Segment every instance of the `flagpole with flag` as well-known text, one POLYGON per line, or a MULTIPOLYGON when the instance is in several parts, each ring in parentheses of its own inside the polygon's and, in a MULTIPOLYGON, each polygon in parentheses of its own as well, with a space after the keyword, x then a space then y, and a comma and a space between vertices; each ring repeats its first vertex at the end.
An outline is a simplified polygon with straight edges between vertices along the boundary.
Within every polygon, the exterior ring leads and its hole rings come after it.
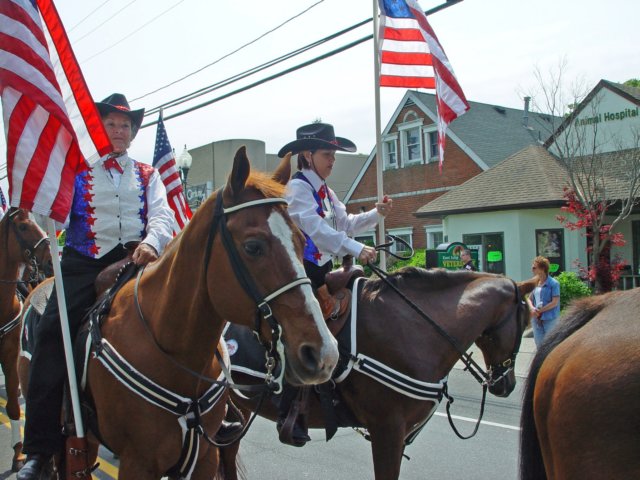
MULTIPOLYGON (((380 87, 425 88, 436 89, 437 120, 439 155, 439 167, 442 172, 447 125, 470 109, 469 105, 456 78, 446 55, 427 19, 416 0, 373 0, 375 87, 377 184, 378 201, 382 201, 384 156, 382 148, 380 102, 380 87), (382 21, 382 26, 378 20, 379 8, 382 21)), ((458 3, 463 0, 451 0, 426 12, 433 13, 458 3)), ((380 244, 385 242, 384 219, 380 220, 378 236, 380 244)), ((381 255, 381 268, 386 268, 385 258, 381 255)))
POLYGON ((178 228, 177 231, 181 231, 193 216, 184 194, 182 182, 176 164, 174 152, 169 142, 163 120, 163 111, 161 107, 157 127, 156 139, 152 166, 157 169, 165 186, 169 205, 173 211, 178 228))
POLYGON ((54 221, 65 223, 71 208, 76 174, 85 168, 85 159, 97 158, 110 152, 112 148, 61 21, 52 0, 14 0, 2 3, 3 20, 0 24, 0 36, 4 39, 0 46, 0 91, 7 144, 7 171, 11 206, 23 208, 46 216, 51 249, 69 387, 77 437, 84 439, 85 433, 82 421, 59 255, 54 221))

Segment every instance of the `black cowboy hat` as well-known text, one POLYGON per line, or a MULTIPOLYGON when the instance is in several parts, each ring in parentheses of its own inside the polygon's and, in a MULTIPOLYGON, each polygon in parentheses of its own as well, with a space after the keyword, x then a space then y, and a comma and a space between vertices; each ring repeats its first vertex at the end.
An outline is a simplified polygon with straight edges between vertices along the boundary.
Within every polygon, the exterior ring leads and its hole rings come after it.
POLYGON ((113 112, 121 113, 128 116, 132 122, 132 129, 135 133, 140 128, 144 114, 144 109, 135 110, 131 110, 128 102, 125 96, 119 93, 114 93, 100 102, 95 102, 97 108, 101 116, 103 117, 113 112))
POLYGON ((325 149, 352 152, 356 152, 356 145, 348 139, 335 136, 333 126, 325 123, 315 123, 303 126, 297 129, 296 134, 297 139, 283 146, 278 153, 279 158, 283 157, 289 152, 296 154, 308 150, 325 149))

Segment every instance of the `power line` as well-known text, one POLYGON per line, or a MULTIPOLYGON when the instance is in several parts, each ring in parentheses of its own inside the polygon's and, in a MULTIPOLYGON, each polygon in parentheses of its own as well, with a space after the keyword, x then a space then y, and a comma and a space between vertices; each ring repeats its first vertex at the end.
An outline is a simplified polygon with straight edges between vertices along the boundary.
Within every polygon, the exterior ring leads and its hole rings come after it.
POLYGON ((208 64, 178 79, 147 93, 133 99, 132 102, 136 101, 158 92, 184 80, 214 65, 254 43, 279 29, 288 23, 304 14, 316 6, 325 1, 326 0, 320 0, 312 5, 268 31, 264 33, 247 43, 228 53, 208 64))
MULTIPOLYGON (((343 46, 309 60, 275 74, 241 88, 173 114, 164 117, 163 122, 191 112, 250 89, 313 64, 347 50, 373 38, 373 34, 368 35, 343 46)), ((432 14, 461 2, 462 0, 446 0, 446 2, 426 11, 425 11, 426 16, 432 14)), ((344 30, 350 30, 372 21, 372 17, 344 30)), ((177 105, 184 102, 173 103, 176 101, 170 101, 144 115, 152 114, 152 113, 165 105, 177 105)), ((152 121, 139 127, 144 128, 157 124, 157 121, 152 121)), ((338 36, 339 32, 329 37, 338 36)))
POLYGON ((194 99, 201 96, 240 80, 259 72, 307 51, 353 30, 368 22, 369 20, 364 21, 304 46, 260 65, 252 68, 221 81, 195 91, 191 93, 162 104, 156 107, 147 110, 147 115, 154 114, 162 108, 170 108, 194 99))
POLYGON ((105 0, 104 2, 93 10, 67 31, 70 33, 97 11, 110 1, 111 0, 105 0))
POLYGON ((113 44, 85 59, 83 62, 87 62, 91 60, 97 56, 109 50, 139 32, 147 26, 155 21, 160 17, 167 13, 186 0, 180 0, 175 4, 156 16, 146 23, 140 27, 113 44))
POLYGON ((138 0, 132 0, 132 1, 123 7, 94 28, 90 31, 84 35, 75 40, 74 42, 77 43, 81 40, 94 33, 102 26, 108 22, 116 16, 121 12, 130 6, 138 0))

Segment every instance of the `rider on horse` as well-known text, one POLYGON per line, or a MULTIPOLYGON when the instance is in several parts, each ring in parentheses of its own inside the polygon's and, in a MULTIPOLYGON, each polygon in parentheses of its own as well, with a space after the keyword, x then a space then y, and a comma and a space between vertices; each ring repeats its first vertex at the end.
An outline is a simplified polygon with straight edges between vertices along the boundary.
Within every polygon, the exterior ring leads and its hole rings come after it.
MULTIPOLYGON (((124 244, 134 241, 140 242, 133 254, 133 261, 140 266, 156 260, 172 237, 174 218, 167 201, 166 190, 158 172, 151 166, 134 160, 128 156, 127 150, 142 122, 144 110, 131 110, 124 94, 114 94, 96 104, 114 151, 91 164, 76 176, 74 196, 61 264, 71 335, 75 337, 83 317, 96 299, 93 286, 95 278, 102 269, 126 257, 127 253, 124 244)), ((26 463, 16 478, 20 480, 38 479, 53 455, 61 450, 60 415, 66 371, 57 299, 54 292, 38 325, 36 343, 31 362, 31 372, 27 397, 24 451, 28 454, 26 463)))
MULTIPOLYGON (((384 202, 376 203, 375 208, 359 214, 348 214, 345 206, 325 183, 333 169, 336 151, 356 152, 356 145, 346 138, 336 137, 332 124, 315 123, 297 128, 296 139, 280 149, 278 156, 283 157, 289 152, 297 155, 297 171, 289 182, 287 192, 288 210, 292 219, 305 235, 304 267, 318 298, 325 318, 336 317, 349 308, 330 294, 325 281, 325 275, 331 271, 334 259, 349 255, 357 258, 364 264, 375 261, 377 256, 375 248, 353 240, 350 236, 374 229, 380 216, 386 216, 392 208, 392 200, 386 196, 384 202)), ((298 392, 297 388, 285 384, 279 406, 278 430, 280 431, 293 400, 298 392)), ((293 428, 291 445, 302 446, 311 439, 298 418, 293 428)))

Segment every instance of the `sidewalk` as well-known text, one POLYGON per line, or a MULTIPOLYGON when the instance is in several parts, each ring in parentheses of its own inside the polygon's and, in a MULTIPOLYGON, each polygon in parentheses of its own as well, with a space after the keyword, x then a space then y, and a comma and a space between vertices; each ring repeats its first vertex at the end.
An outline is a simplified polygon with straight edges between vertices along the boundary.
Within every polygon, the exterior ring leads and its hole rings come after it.
MULTIPOLYGON (((519 352, 516 359, 515 374, 519 377, 527 377, 531 362, 536 352, 536 346, 530 329, 524 332, 519 352)), ((484 363, 482 353, 478 347, 474 344, 469 348, 469 353, 473 352, 472 358, 480 365, 484 368, 484 363)), ((460 360, 455 364, 454 368, 459 369, 464 369, 465 367, 464 363, 460 360)))

